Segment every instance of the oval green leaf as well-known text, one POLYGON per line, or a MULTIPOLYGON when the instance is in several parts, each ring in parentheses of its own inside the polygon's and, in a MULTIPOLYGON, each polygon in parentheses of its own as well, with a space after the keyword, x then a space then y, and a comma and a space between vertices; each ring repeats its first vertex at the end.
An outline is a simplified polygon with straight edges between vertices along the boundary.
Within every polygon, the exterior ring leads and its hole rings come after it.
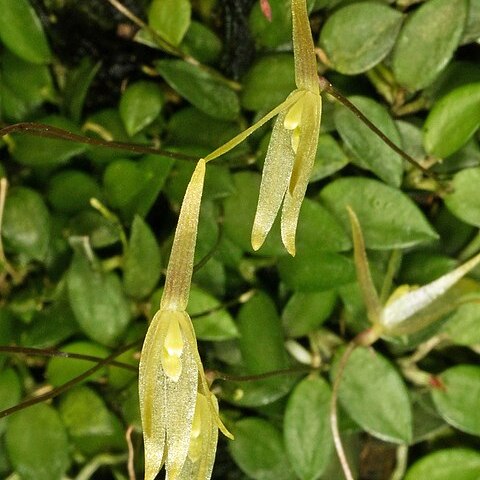
POLYGON ((191 290, 187 308, 187 312, 192 316, 192 320, 197 338, 201 340, 217 341, 228 340, 239 336, 238 329, 230 314, 225 308, 221 308, 221 302, 209 293, 197 287, 193 286, 191 290))
POLYGON ((384 249, 405 248, 437 239, 438 236, 419 209, 403 192, 372 179, 352 177, 339 179, 326 186, 320 194, 320 198, 324 203, 343 223, 346 229, 350 229, 346 207, 351 206, 355 211, 361 225, 367 249, 384 249))
POLYGON ((259 111, 267 111, 278 105, 296 88, 295 83, 294 60, 292 54, 281 54, 269 55, 261 58, 252 66, 242 80, 243 86, 241 97, 241 102, 243 107, 248 110, 259 111))
MULTIPOLYGON (((385 182, 394 186, 400 186, 403 173, 403 159, 388 146, 350 111, 342 105, 337 105, 334 116, 336 127, 342 139, 355 156, 361 167, 369 169, 385 182)), ((355 96, 348 98, 356 107, 396 145, 401 146, 401 138, 395 123, 384 107, 368 97, 355 96)))
POLYGON ((317 480, 329 464, 333 450, 333 440, 331 434, 329 418, 330 408, 330 387, 321 377, 308 377, 297 385, 289 398, 285 412, 284 423, 284 439, 287 456, 298 477, 302 480, 317 480))
POLYGON ((452 184, 453 192, 449 194, 445 197, 445 203, 447 207, 456 217, 469 224, 480 227, 480 168, 469 168, 459 172, 454 176, 452 184))
POLYGON ((480 82, 460 87, 454 90, 441 99, 433 108, 430 112, 424 125, 424 144, 426 151, 430 154, 441 158, 445 158, 458 150, 470 139, 480 126, 480 82))
POLYGON ((480 453, 474 450, 459 448, 450 448, 448 449, 440 450, 425 456, 416 462, 407 472, 404 480, 478 480, 480 477, 480 453))
MULTIPOLYGON (((31 167, 53 167, 65 164, 74 156, 82 154, 87 150, 87 146, 83 144, 58 139, 38 137, 23 134, 21 135, 12 135, 14 141, 12 150, 12 154, 15 160, 23 165, 31 167)), ((76 124, 67 118, 56 115, 51 116, 38 119, 38 122, 66 130, 78 135, 82 135, 81 131, 76 124)))
MULTIPOLYGON (((95 362, 77 359, 69 361, 59 357, 54 357, 49 361, 45 375, 51 385, 57 387, 69 381, 95 366, 95 362)), ((95 343, 84 341, 76 341, 60 347, 62 351, 103 358, 107 357, 111 353, 106 348, 95 343)), ((106 374, 106 368, 102 368, 83 381, 85 382, 97 380, 106 374)))
POLYGON ((149 26, 155 30, 160 36, 174 46, 178 46, 182 40, 190 24, 191 18, 191 5, 190 0, 153 0, 150 5, 148 12, 148 20, 149 26))
POLYGON ((36 63, 46 63, 50 61, 52 56, 41 22, 28 0, 0 0, 0 38, 5 45, 14 53, 21 58, 29 62, 36 63))
POLYGON ((32 259, 44 261, 47 253, 50 239, 50 214, 41 196, 34 190, 24 187, 14 187, 8 193, 5 206, 2 230, 2 235, 6 249, 20 254, 23 254, 32 259))
POLYGON ((67 283, 71 307, 81 328, 89 338, 103 344, 110 345, 116 342, 124 331, 130 320, 130 310, 119 279, 115 273, 105 273, 99 270, 97 266, 92 266, 88 259, 77 253, 74 257, 68 273, 67 283))
POLYGON ((319 291, 330 290, 354 281, 355 279, 355 270, 353 262, 350 258, 334 252, 324 252, 316 250, 302 250, 297 252, 295 257, 286 256, 279 259, 278 266, 281 279, 288 286, 294 290, 304 292, 319 291))
POLYGON ((130 296, 137 299, 141 299, 147 296, 155 287, 161 275, 161 269, 162 263, 160 250, 155 237, 153 233, 149 227, 139 216, 135 216, 132 226, 130 237, 127 248, 125 252, 123 274, 123 282, 126 293, 130 296))
POLYGON ((353 75, 367 71, 383 60, 393 47, 402 23, 402 14, 398 11, 383 4, 371 2, 364 2, 348 5, 334 12, 324 25, 320 37, 320 45, 325 51, 334 69, 344 74, 353 75))
MULTIPOLYGON (((339 400, 352 419, 368 432, 374 436, 383 440, 398 443, 409 443, 412 438, 412 417, 411 406, 408 391, 402 379, 396 370, 382 355, 370 349, 362 348, 357 348, 349 358, 339 387, 339 400)), ((333 371, 335 377, 338 366, 339 357, 337 357, 333 371)))
POLYGON ((69 466, 70 462, 68 450, 68 437, 64 426, 56 410, 45 403, 41 403, 18 412, 10 418, 6 433, 6 445, 9 458, 15 470, 23 480, 61 480, 69 466))
POLYGON ((101 398, 91 389, 85 386, 81 386, 71 390, 62 397, 59 407, 59 413, 65 425, 70 438, 77 448, 83 453, 87 455, 91 455, 104 452, 113 449, 120 450, 124 448, 124 438, 123 427, 119 419, 110 412, 101 398))
MULTIPOLYGON (((22 390, 20 379, 15 371, 10 367, 0 371, 0 411, 14 406, 21 400, 22 390)), ((0 435, 2 435, 5 429, 7 420, 5 419, 0 419, 0 435)))
POLYGON ((295 292, 287 303, 282 313, 282 321, 286 334, 290 337, 301 337, 311 332, 316 329, 326 321, 333 311, 336 304, 337 296, 334 290, 319 292, 295 292))
POLYGON ((243 419, 236 423, 233 430, 235 437, 235 441, 229 443, 230 452, 233 458, 240 468, 251 478, 257 480, 290 480, 294 478, 294 474, 288 461, 280 432, 268 421, 258 418, 251 417, 243 419))
POLYGON ((225 120, 233 120, 238 116, 240 108, 238 97, 236 93, 206 70, 198 66, 179 60, 162 60, 155 63, 156 68, 168 84, 182 96, 203 112, 213 117, 225 120))
POLYGON ((466 19, 468 4, 467 0, 431 0, 424 3, 410 15, 400 33, 393 54, 393 71, 398 82, 412 91, 419 90, 431 84, 437 76, 450 60, 461 39, 466 19))
POLYGON ((119 112, 126 130, 129 136, 133 136, 150 124, 157 118, 161 111, 164 101, 163 92, 155 82, 139 81, 128 86, 122 95, 119 105, 119 112))
POLYGON ((439 378, 443 387, 432 390, 432 398, 437 409, 440 414, 448 423, 465 432, 475 435, 480 436, 480 412, 478 408, 478 400, 480 397, 480 367, 472 365, 457 365, 443 372, 439 378))

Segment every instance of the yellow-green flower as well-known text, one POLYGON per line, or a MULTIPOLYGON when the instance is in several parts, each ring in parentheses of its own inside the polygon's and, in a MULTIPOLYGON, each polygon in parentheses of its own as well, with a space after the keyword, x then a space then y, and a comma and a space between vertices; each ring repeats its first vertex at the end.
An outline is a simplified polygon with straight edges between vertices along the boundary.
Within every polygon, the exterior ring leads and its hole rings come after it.
POLYGON ((293 37, 296 89, 278 106, 249 128, 204 158, 207 162, 216 158, 230 150, 247 138, 250 134, 272 118, 277 115, 266 157, 263 171, 258 204, 252 231, 252 247, 256 250, 261 247, 274 222, 280 208, 283 202, 281 227, 283 243, 291 255, 295 255, 295 235, 300 209, 306 190, 313 165, 317 148, 321 116, 321 99, 318 81, 316 60, 305 0, 292 0, 293 37))
POLYGON ((252 231, 252 247, 256 250, 260 248, 272 226, 282 203, 281 230, 283 243, 291 255, 295 255, 295 236, 300 208, 307 188, 317 149, 321 115, 321 99, 318 81, 316 61, 305 0, 292 0, 293 38, 295 65, 295 77, 297 89, 288 96, 293 100, 292 104, 278 115, 273 130, 264 165, 257 210, 252 231))
POLYGON ((141 356, 139 374, 139 392, 145 451, 145 480, 153 480, 165 463, 168 480, 187 479, 209 480, 216 451, 217 429, 221 429, 227 436, 232 437, 219 419, 217 402, 208 385, 198 351, 194 329, 186 309, 190 289, 199 213, 205 174, 205 161, 201 159, 192 176, 183 201, 168 267, 164 291, 159 310, 152 320, 145 339, 141 356))

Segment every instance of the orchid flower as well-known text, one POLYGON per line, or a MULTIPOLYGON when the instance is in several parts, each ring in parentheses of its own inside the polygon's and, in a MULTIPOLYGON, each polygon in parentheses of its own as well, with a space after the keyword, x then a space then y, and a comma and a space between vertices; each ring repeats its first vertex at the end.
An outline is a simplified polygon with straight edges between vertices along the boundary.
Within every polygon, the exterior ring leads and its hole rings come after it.
POLYGON ((480 254, 478 254, 457 268, 424 286, 419 287, 415 286, 403 285, 396 289, 384 305, 381 304, 373 282, 368 264, 363 236, 358 219, 352 209, 348 207, 354 243, 354 254, 358 280, 367 311, 368 318, 372 324, 371 335, 368 343, 372 343, 382 335, 398 335, 415 332, 426 326, 457 307, 459 303, 459 296, 463 293, 471 293, 468 284, 462 286, 459 292, 453 291, 462 278, 480 263, 480 254))
POLYGON ((180 213, 167 272, 165 286, 159 310, 154 317, 147 332, 142 351, 139 370, 139 392, 145 451, 145 480, 153 480, 165 463, 168 480, 187 479, 209 480, 212 471, 219 427, 226 436, 232 437, 219 418, 217 402, 208 385, 198 351, 193 325, 186 311, 190 289, 200 206, 205 174, 205 162, 202 158, 198 163, 186 191, 180 213))
POLYGON ((260 189, 258 204, 252 231, 252 246, 255 251, 261 247, 273 224, 282 204, 281 224, 282 240, 287 250, 291 255, 295 255, 295 236, 301 204, 305 195, 317 148, 321 115, 321 99, 318 81, 316 60, 305 0, 292 0, 293 39, 295 66, 295 79, 297 88, 288 96, 286 100, 249 128, 206 157, 207 162, 227 152, 247 138, 250 134, 272 118, 277 115, 265 161, 260 189))

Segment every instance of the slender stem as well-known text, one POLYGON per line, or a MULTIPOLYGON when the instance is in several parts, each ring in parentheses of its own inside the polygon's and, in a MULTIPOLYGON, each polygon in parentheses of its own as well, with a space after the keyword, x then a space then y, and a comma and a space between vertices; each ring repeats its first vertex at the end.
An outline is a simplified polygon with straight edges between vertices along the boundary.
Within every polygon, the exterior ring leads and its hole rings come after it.
POLYGON ((134 153, 162 155, 172 159, 191 160, 198 161, 197 157, 140 145, 116 141, 108 141, 80 135, 59 128, 44 124, 31 122, 20 122, 0 129, 0 137, 13 133, 28 133, 37 136, 56 139, 61 139, 95 146, 117 150, 126 150, 134 153))
POLYGON ((216 306, 211 308, 194 314, 190 314, 191 319, 203 317, 224 309, 241 304, 245 303, 256 293, 256 289, 252 289, 245 292, 238 297, 220 304, 216 306))
POLYGON ((0 179, 0 263, 7 263, 3 247, 2 236, 1 236, 3 221, 3 216, 8 186, 8 180, 4 177, 0 179))
POLYGON ((128 460, 127 467, 129 478, 129 480, 136 480, 136 476, 134 466, 134 450, 132 441, 131 437, 134 430, 133 424, 128 426, 125 436, 128 448, 128 460))
POLYGON ((396 466, 389 480, 401 480, 404 478, 407 467, 408 459, 408 445, 399 445, 396 450, 396 466))
POLYGON ((330 421, 333 439, 337 454, 345 476, 346 480, 354 480, 343 446, 338 425, 337 407, 339 386, 348 361, 353 352, 358 345, 355 341, 351 341, 348 345, 341 358, 333 385, 330 406, 330 421))
POLYGON ((109 454, 101 454, 95 457, 88 462, 80 471, 75 478, 75 480, 90 480, 95 472, 102 466, 111 465, 115 465, 125 463, 127 460, 127 456, 124 454, 113 455, 108 453, 109 454))
POLYGON ((232 375, 217 371, 209 371, 209 377, 220 380, 228 381, 241 382, 247 382, 256 381, 279 376, 285 376, 294 374, 299 373, 308 373, 319 370, 308 366, 300 366, 291 368, 274 371, 270 372, 266 372, 261 374, 240 376, 232 375))
POLYGON ((458 256, 458 260, 460 261, 464 261, 468 259, 479 252, 480 250, 480 230, 475 236, 462 250, 459 254, 458 256))
POLYGON ((111 363, 115 358, 134 347, 140 344, 141 340, 137 340, 119 349, 106 358, 101 360, 93 367, 57 388, 47 393, 23 401, 14 406, 1 411, 0 412, 0 419, 23 409, 42 402, 53 398, 63 393, 92 375, 105 366, 111 363))
MULTIPOLYGON (((52 357, 68 358, 88 361, 93 362, 98 362, 103 360, 103 358, 95 356, 75 353, 55 350, 26 347, 10 346, 0 346, 0 353, 24 354, 29 356, 52 357)), ((136 366, 116 361, 112 361, 109 365, 114 366, 135 372, 139 371, 136 366)))
POLYGON ((337 90, 333 86, 330 82, 323 77, 319 77, 319 81, 321 90, 324 91, 332 96, 350 110, 387 145, 404 159, 422 171, 426 175, 432 179, 437 180, 435 175, 424 167, 393 142, 364 115, 360 110, 337 90))

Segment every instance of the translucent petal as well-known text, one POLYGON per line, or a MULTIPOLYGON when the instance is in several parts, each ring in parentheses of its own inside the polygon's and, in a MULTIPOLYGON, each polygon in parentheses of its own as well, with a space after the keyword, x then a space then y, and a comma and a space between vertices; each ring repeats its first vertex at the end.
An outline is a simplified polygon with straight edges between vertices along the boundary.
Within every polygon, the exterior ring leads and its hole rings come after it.
POLYGON ((166 335, 164 345, 166 350, 169 354, 173 356, 180 357, 183 351, 184 342, 182 333, 179 322, 173 317, 169 324, 166 335))
POLYGON ((182 203, 170 257, 168 264, 165 285, 161 303, 161 309, 182 311, 186 309, 190 289, 198 224, 199 213, 203 189, 205 173, 205 162, 202 158, 198 163, 189 183, 182 203))
POLYGON ((388 329, 394 329, 403 321, 404 321, 432 303, 446 292, 471 270, 480 263, 480 253, 461 266, 436 280, 424 286, 409 292, 390 303, 383 309, 381 320, 381 324, 388 329))
POLYGON ((148 330, 143 346, 139 368, 139 395, 145 450, 145 480, 153 480, 164 463, 166 426, 165 421, 165 376, 161 367, 161 354, 168 324, 168 314, 159 311, 154 317, 148 330))
MULTIPOLYGON (((199 383, 199 391, 205 395, 209 400, 211 404, 211 409, 214 416, 217 427, 225 436, 233 440, 233 436, 224 425, 218 414, 218 407, 215 396, 210 391, 208 383, 206 379, 200 356, 197 349, 194 350, 195 357, 198 369, 200 382, 199 383)), ((190 317, 187 315, 183 320, 182 328, 187 342, 196 344, 195 333, 190 317)))
MULTIPOLYGON (((253 226, 251 239, 253 249, 258 250, 263 243, 275 220, 281 205, 290 180, 290 176, 293 164, 294 154, 291 143, 291 130, 285 129, 284 124, 286 113, 285 111, 278 116, 274 125, 265 161, 263 170, 258 203, 253 226)), ((303 96, 306 92, 295 91, 291 96, 303 96)))
POLYGON ((298 220, 300 210, 305 194, 314 162, 317 148, 320 125, 321 111, 321 96, 306 91, 307 98, 305 98, 301 124, 300 139, 297 151, 295 155, 292 172, 289 183, 289 187, 285 194, 282 216, 281 229, 283 242, 287 250, 291 255, 295 255, 295 236, 298 220))
POLYGON ((308 90, 317 94, 319 93, 316 57, 314 47, 306 5, 306 0, 292 0, 293 39, 295 66, 295 78, 297 87, 308 90))
MULTIPOLYGON (((165 384, 165 393, 166 399, 165 403, 166 435, 167 452, 166 463, 167 479, 171 480, 175 480, 180 473, 185 462, 189 448, 198 387, 198 367, 195 358, 196 344, 193 345, 186 340, 182 357, 182 373, 179 379, 175 382, 166 377, 165 384)), ((184 318, 189 316, 185 313, 183 313, 184 318)))

